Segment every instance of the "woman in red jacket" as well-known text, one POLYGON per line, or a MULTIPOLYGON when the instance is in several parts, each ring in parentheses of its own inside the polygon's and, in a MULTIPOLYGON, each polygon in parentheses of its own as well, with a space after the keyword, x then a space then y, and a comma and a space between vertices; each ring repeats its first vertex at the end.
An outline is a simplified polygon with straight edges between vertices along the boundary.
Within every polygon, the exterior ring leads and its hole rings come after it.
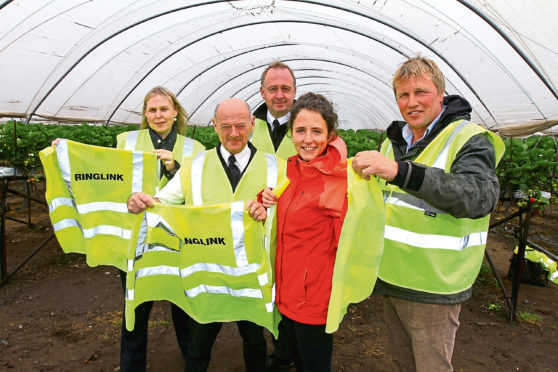
POLYGON ((263 205, 269 206, 277 203, 277 246, 275 266, 276 290, 276 303, 285 323, 284 331, 294 356, 297 371, 331 371, 331 358, 333 350, 333 335, 325 333, 325 327, 331 290, 333 271, 340 233, 347 208, 347 151, 344 141, 334 133, 339 121, 333 107, 326 98, 318 94, 306 93, 296 101, 291 111, 291 117, 287 125, 298 155, 288 158, 287 173, 290 183, 279 199, 268 188, 262 192, 263 205))

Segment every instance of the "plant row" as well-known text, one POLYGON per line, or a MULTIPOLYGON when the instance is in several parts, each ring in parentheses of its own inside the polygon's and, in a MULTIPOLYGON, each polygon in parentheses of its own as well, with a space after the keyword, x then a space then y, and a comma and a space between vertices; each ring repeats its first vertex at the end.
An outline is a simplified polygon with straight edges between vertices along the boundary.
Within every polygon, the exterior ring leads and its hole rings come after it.
MULTIPOLYGON (((136 125, 125 126, 73 125, 60 125, 26 124, 9 122, 0 125, 0 166, 10 167, 22 170, 30 179, 40 177, 43 172, 37 152, 50 145, 54 138, 65 138, 87 144, 110 147, 115 147, 117 134, 126 131, 139 129, 136 125)), ((524 139, 504 139, 506 150, 497 170, 502 192, 511 195, 518 190, 522 192, 517 202, 521 206, 532 202, 537 209, 544 209, 549 202, 549 197, 558 191, 555 176, 557 165, 557 144, 553 137, 534 136, 524 139)), ((385 138, 385 133, 361 129, 356 131, 339 129, 339 134, 344 140, 347 146, 349 156, 354 156, 357 152, 365 150, 376 150, 385 138)), ((209 127, 188 127, 187 136, 195 139, 203 144, 208 149, 217 146, 219 139, 210 125, 209 127)))

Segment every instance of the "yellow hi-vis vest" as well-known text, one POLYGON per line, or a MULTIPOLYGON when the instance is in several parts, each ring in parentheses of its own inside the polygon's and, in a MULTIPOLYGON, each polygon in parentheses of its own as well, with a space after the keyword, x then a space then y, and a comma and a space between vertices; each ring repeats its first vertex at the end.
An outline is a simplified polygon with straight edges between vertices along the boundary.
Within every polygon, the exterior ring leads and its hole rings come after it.
POLYGON ((217 147, 184 159, 179 173, 182 189, 184 193, 185 205, 193 205, 197 206, 226 203, 233 201, 239 201, 256 200, 259 192, 267 187, 274 187, 286 175, 286 167, 285 162, 274 155, 257 151, 248 165, 233 193, 229 180, 217 153, 217 147))
MULTIPOLYGON (((182 189, 184 193, 185 205, 191 205, 198 206, 227 203, 233 201, 239 201, 256 200, 259 192, 267 187, 273 188, 278 185, 283 185, 286 179, 286 162, 274 155, 257 151, 245 170, 234 192, 234 194, 228 178, 217 154, 217 147, 184 159, 180 172, 182 189)), ((268 213, 266 224, 269 230, 266 235, 270 237, 266 244, 266 249, 270 258, 272 266, 274 267, 276 240, 276 219, 274 215, 274 207, 268 213)), ((269 273, 270 282, 274 283, 274 273, 272 269, 269 273)))
POLYGON ((292 142, 288 133, 284 137, 279 146, 276 153, 270 137, 267 122, 260 119, 255 119, 254 130, 250 142, 255 146, 257 150, 266 153, 276 154, 280 158, 285 160, 289 157, 298 154, 292 142))
POLYGON ((337 330, 350 303, 357 303, 367 298, 372 292, 377 278, 383 250, 384 220, 384 203, 381 189, 376 178, 372 178, 367 181, 358 176, 352 169, 351 158, 347 166, 347 188, 348 205, 338 244, 332 280, 332 289, 328 309, 326 325, 326 332, 331 333, 337 330))
POLYGON ((134 217, 128 213, 126 201, 132 193, 141 191, 150 194, 154 194, 158 180, 152 176, 157 170, 157 158, 155 154, 93 146, 62 139, 55 147, 46 148, 39 153, 45 171, 46 181, 46 199, 49 206, 49 214, 56 235, 62 249, 67 253, 73 252, 87 254, 87 262, 90 266, 112 265, 126 271, 127 250, 130 242, 134 217))
POLYGON ((130 331, 134 327, 134 308, 143 302, 153 300, 169 300, 187 312, 192 318, 201 323, 247 320, 265 327, 277 337, 277 327, 280 317, 273 305, 273 287, 268 274, 272 269, 264 244, 264 229, 262 224, 253 220, 244 209, 246 205, 242 200, 230 203, 203 207, 169 206, 158 204, 136 220, 134 237, 139 237, 137 245, 130 247, 128 254, 128 269, 126 299, 126 326, 130 331))
MULTIPOLYGON (((151 138, 147 129, 139 130, 120 133, 117 137, 117 148, 121 149, 151 152, 155 149, 154 148, 151 138)), ((184 157, 199 153, 206 148, 199 142, 179 134, 178 134, 172 151, 173 157, 180 165, 184 157)), ((164 187, 168 181, 167 177, 163 175, 159 184, 159 188, 164 187)), ((157 178, 160 173, 160 169, 158 169, 157 178)), ((160 168, 160 162, 158 164, 160 168)))
MULTIPOLYGON (((471 287, 479 272, 485 249, 489 219, 489 215, 478 219, 456 218, 431 206, 423 200, 406 193, 395 185, 386 185, 386 219, 384 249, 379 276, 383 281, 401 287, 424 292, 439 294, 452 294, 461 292, 471 287)), ((504 153, 504 144, 497 135, 475 124, 459 119, 447 126, 423 151, 414 161, 432 167, 436 167, 449 172, 457 153, 472 136, 485 133, 493 145, 497 164, 504 153)), ((380 151, 393 160, 394 158, 390 140, 385 140, 380 151)))

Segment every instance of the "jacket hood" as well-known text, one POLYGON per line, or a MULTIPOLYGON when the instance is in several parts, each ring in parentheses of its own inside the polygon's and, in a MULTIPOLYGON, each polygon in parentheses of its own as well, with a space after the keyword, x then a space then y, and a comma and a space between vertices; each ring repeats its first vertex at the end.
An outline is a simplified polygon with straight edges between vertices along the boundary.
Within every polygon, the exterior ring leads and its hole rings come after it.
MULTIPOLYGON (((324 155, 315 158, 308 162, 301 161, 298 155, 296 155, 290 158, 295 160, 295 161, 313 168, 323 174, 329 175, 346 177, 347 157, 347 149, 345 144, 341 137, 335 136, 330 142, 324 155)), ((301 167, 304 168, 304 165, 301 167)))

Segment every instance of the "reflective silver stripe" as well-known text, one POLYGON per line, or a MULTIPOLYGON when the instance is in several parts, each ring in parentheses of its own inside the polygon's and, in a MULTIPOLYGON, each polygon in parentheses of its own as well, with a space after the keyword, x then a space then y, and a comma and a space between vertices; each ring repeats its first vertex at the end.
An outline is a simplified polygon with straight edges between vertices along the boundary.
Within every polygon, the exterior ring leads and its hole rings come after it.
POLYGON ((265 286, 268 282, 268 277, 267 273, 263 273, 263 274, 258 275, 258 281, 260 285, 261 286, 265 286))
POLYGON ((558 278, 558 271, 555 272, 551 275, 550 280, 553 281, 558 278))
POLYGON ((135 150, 136 147, 139 130, 135 130, 137 131, 132 131, 128 132, 125 143, 124 148, 124 149, 129 150, 135 150))
POLYGON ((267 312, 272 312, 274 307, 276 290, 275 284, 273 284, 271 292, 271 301, 270 303, 266 303, 266 308, 267 312))
POLYGON ((138 234, 138 238, 135 251, 135 256, 136 258, 142 255, 147 249, 146 236, 147 238, 147 212, 143 215, 138 234))
POLYGON ((127 271, 132 271, 134 267, 134 262, 136 262, 132 259, 128 259, 127 261, 127 265, 128 269, 127 271))
POLYGON ((432 206, 423 200, 415 197, 409 194, 392 192, 391 197, 386 198, 386 203, 393 205, 406 207, 412 209, 425 211, 434 212, 438 214, 448 214, 432 206))
MULTIPOLYGON (((193 140, 189 138, 185 138, 183 147, 182 152, 182 158, 186 156, 192 155, 194 147, 194 142, 193 140)), ((180 159, 180 162, 182 162, 182 159, 180 159)))
POLYGON ((179 268, 174 266, 161 265, 159 266, 148 267, 142 268, 137 270, 135 277, 138 278, 157 275, 165 275, 180 276, 180 272, 179 268))
POLYGON ((271 154, 266 153, 265 156, 266 156, 267 170, 267 187, 269 187, 273 188, 277 184, 278 172, 277 160, 275 156, 271 154))
POLYGON ((134 289, 128 289, 126 290, 126 294, 127 298, 126 299, 130 300, 134 300, 134 289))
POLYGON ((73 219, 65 219, 53 225, 54 231, 58 231, 70 227, 77 227, 81 229, 84 237, 87 238, 92 238, 97 235, 112 235, 124 238, 125 239, 130 239, 131 235, 131 230, 123 229, 117 226, 105 225, 101 225, 88 229, 83 229, 77 220, 73 219))
POLYGON ((448 152, 454 138, 464 127, 470 123, 470 122, 466 120, 462 120, 454 129, 450 137, 446 142, 442 150, 437 157, 432 165, 432 167, 440 168, 445 170, 447 164, 448 152))
POLYGON ((147 249, 144 250, 144 254, 146 252, 166 252, 179 253, 179 251, 160 245, 147 245, 147 249))
POLYGON ((152 227, 158 227, 164 229, 167 233, 168 234, 172 236, 177 236, 177 235, 172 228, 168 222, 161 216, 155 213, 150 212, 146 212, 145 215, 146 222, 147 226, 152 227))
POLYGON ((221 294, 227 294, 236 297, 263 298, 262 290, 258 289, 245 288, 241 289, 234 289, 224 286, 211 286, 203 284, 188 290, 185 290, 186 295, 189 297, 194 297, 202 293, 221 294))
POLYGON ((389 153, 391 149, 392 145, 391 140, 388 145, 388 147, 386 153, 384 155, 388 156, 387 155, 388 153, 389 155, 389 153))
POLYGON ((248 265, 248 261, 246 251, 244 240, 244 226, 243 221, 244 205, 244 201, 236 201, 231 203, 231 226, 233 241, 233 248, 236 260, 237 267, 240 267, 248 265))
POLYGON ((108 225, 99 225, 89 229, 83 229, 83 234, 85 238, 92 238, 97 235, 111 235, 119 237, 126 239, 130 239, 132 231, 128 229, 124 229, 120 227, 116 226, 108 225))
POLYGON ((191 177, 192 194, 193 200, 193 205, 198 206, 202 206, 202 187, 201 189, 203 167, 205 156, 205 151, 195 156, 192 162, 191 177))
POLYGON ((387 225, 385 227, 384 238, 390 240, 398 242, 420 248, 453 250, 458 251, 465 249, 468 247, 482 245, 486 244, 487 236, 487 232, 482 232, 472 233, 462 237, 458 237, 429 234, 421 234, 407 231, 403 229, 387 225))
MULTIPOLYGON (((197 263, 180 270, 181 277, 185 278, 197 272, 203 272, 220 273, 232 276, 241 276, 253 273, 255 273, 259 267, 259 264, 254 263, 241 267, 235 267, 227 266, 211 263, 197 263)), ((267 273, 266 276, 267 279, 267 273)))
POLYGON ((60 170, 65 183, 66 183, 69 192, 72 196, 71 178, 71 174, 69 157, 67 139, 63 139, 57 143, 56 148, 57 157, 60 170))
POLYGON ((60 221, 53 225, 53 227, 54 231, 58 231, 69 227, 77 227, 81 229, 81 226, 77 220, 73 219, 65 219, 60 221))
POLYGON ((76 205, 78 213, 83 214, 100 211, 111 211, 123 213, 128 213, 128 211, 126 203, 106 202, 93 202, 89 203, 76 205))
POLYGON ((132 181, 132 193, 138 192, 142 191, 143 181, 143 153, 138 151, 133 151, 133 158, 132 181))
POLYGON ((70 198, 60 197, 52 200, 50 204, 48 205, 49 209, 49 213, 51 213, 59 207, 62 206, 68 206, 73 208, 74 206, 73 199, 70 198))

